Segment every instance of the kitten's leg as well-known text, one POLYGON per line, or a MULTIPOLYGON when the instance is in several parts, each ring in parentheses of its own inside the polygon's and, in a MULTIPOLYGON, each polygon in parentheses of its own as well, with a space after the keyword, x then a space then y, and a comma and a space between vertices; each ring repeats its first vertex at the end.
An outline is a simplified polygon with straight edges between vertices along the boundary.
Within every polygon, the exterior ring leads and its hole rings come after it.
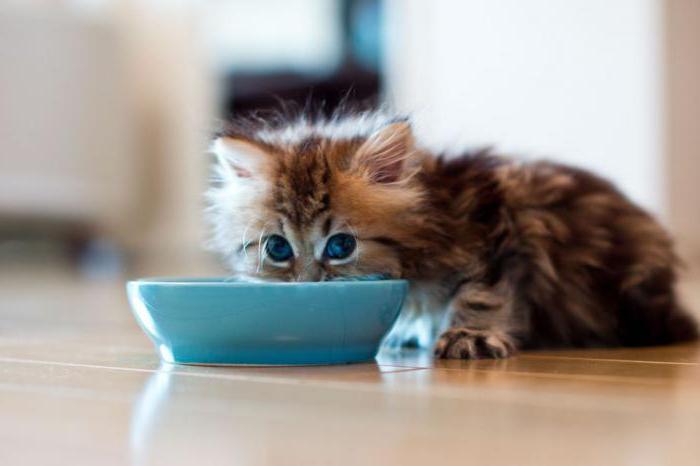
POLYGON ((501 283, 493 287, 475 283, 468 283, 461 287, 450 303, 450 309, 451 321, 450 326, 437 341, 434 352, 437 357, 442 358, 465 359, 488 358, 506 358, 515 352, 516 348, 515 342, 511 335, 513 324, 513 308, 512 299, 513 293, 510 285, 506 283, 501 283))

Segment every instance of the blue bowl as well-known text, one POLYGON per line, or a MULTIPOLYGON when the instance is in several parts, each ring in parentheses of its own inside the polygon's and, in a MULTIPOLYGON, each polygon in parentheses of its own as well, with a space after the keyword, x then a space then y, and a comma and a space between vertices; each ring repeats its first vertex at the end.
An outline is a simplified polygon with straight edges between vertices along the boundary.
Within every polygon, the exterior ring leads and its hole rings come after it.
POLYGON ((382 339, 398 317, 409 285, 405 280, 341 281, 298 283, 256 283, 228 281, 224 279, 175 279, 153 278, 127 282, 128 297, 135 316, 141 327, 154 343, 162 359, 167 362, 190 364, 235 365, 297 365, 334 364, 366 361, 374 358, 382 339))

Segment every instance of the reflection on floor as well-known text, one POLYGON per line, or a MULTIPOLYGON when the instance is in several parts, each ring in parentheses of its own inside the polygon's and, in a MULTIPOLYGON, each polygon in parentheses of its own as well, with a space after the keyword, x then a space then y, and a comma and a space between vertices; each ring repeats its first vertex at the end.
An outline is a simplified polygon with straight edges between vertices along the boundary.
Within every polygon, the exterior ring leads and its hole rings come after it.
MULTIPOLYGON (((527 353, 507 361, 434 362, 427 353, 381 354, 376 363, 326 367, 284 368, 233 368, 160 365, 152 349, 128 313, 122 282, 85 282, 71 275, 33 274, 3 274, 0 285, 0 464, 169 464, 318 465, 341 464, 567 464, 697 464, 700 449, 700 346, 695 344, 658 348, 527 353)), ((685 290, 696 310, 700 310, 700 286, 689 285, 685 290)))

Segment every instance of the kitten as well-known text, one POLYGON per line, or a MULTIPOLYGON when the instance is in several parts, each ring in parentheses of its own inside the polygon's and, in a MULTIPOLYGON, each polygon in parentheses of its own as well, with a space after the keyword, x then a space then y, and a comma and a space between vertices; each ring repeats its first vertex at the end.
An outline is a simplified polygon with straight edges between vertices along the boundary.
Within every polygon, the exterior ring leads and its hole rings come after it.
POLYGON ((217 184, 208 193, 213 231, 212 247, 224 255, 236 277, 270 280, 315 281, 347 276, 379 273, 411 280, 414 301, 428 301, 428 309, 405 311, 407 319, 427 315, 432 322, 447 322, 434 348, 437 358, 507 357, 520 348, 664 344, 697 338, 696 322, 679 306, 674 289, 676 261, 669 236, 653 218, 628 200, 608 182, 586 171, 549 162, 519 163, 484 151, 447 159, 423 149, 415 142, 408 120, 379 113, 355 113, 325 119, 300 116, 295 119, 241 120, 229 124, 211 146, 218 159, 217 184))

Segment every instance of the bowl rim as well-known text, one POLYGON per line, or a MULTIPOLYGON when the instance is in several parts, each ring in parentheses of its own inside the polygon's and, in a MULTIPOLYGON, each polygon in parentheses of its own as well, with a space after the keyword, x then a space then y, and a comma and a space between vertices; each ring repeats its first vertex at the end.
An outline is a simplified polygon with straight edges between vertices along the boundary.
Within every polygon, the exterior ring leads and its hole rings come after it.
POLYGON ((159 276, 155 277, 144 277, 127 281, 127 285, 143 285, 172 286, 181 287, 185 286, 194 287, 228 287, 235 288, 258 287, 293 287, 306 286, 311 287, 356 286, 369 286, 408 285, 409 281, 405 279, 359 280, 315 281, 317 282, 290 282, 242 281, 236 281, 229 277, 176 277, 159 276))

